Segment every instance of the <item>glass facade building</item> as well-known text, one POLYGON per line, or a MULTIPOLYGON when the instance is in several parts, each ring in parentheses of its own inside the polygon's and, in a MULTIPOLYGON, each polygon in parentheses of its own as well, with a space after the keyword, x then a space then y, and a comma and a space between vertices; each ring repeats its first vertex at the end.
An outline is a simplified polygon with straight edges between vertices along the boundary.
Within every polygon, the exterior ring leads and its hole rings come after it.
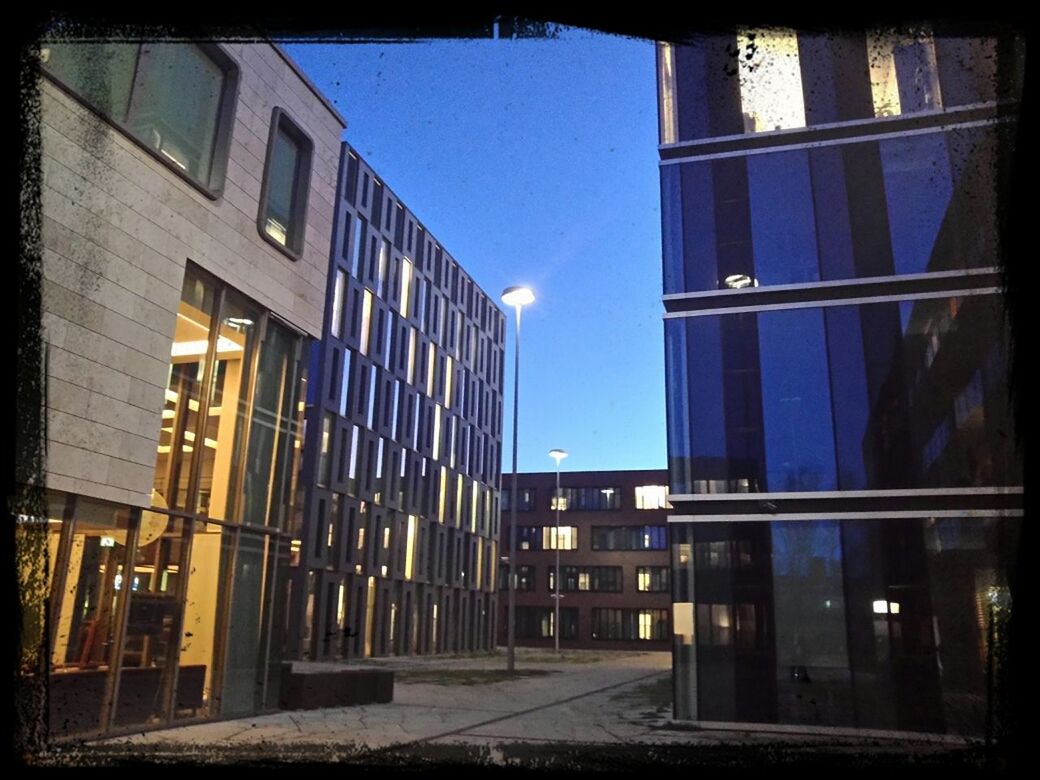
POLYGON ((316 660, 492 649, 495 632, 504 337, 505 315, 352 148, 342 145, 323 339, 312 348, 306 411, 307 440, 299 505, 303 511, 293 528, 291 656, 316 660))
POLYGON ((1014 139, 1023 47, 1013 34, 947 37, 939 27, 838 34, 753 29, 657 46, 658 63, 668 437, 676 717, 704 721, 741 721, 981 734, 993 702, 987 674, 1008 601, 1007 577, 1022 512, 1022 469, 1007 390, 1008 336, 1000 291, 998 205, 1014 139))

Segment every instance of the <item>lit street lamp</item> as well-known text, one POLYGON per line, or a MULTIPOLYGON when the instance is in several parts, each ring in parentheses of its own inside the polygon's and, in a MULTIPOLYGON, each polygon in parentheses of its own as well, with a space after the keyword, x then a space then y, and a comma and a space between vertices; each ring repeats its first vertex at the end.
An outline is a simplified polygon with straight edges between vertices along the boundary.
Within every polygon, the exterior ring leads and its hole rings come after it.
POLYGON ((557 471, 556 478, 556 555, 555 578, 555 604, 554 627, 555 651, 558 655, 560 651, 559 641, 560 631, 560 581, 561 577, 560 562, 560 521, 561 501, 560 478, 560 461, 567 456, 567 452, 561 449, 552 449, 549 454, 556 462, 557 471))
POLYGON ((509 565, 507 659, 507 671, 513 674, 515 666, 515 614, 516 566, 516 515, 518 498, 517 491, 517 440, 520 335, 521 311, 523 306, 531 304, 535 299, 534 293, 528 287, 514 286, 505 289, 502 294, 502 300, 506 305, 514 307, 516 314, 513 415, 512 472, 510 541, 509 550, 509 565))

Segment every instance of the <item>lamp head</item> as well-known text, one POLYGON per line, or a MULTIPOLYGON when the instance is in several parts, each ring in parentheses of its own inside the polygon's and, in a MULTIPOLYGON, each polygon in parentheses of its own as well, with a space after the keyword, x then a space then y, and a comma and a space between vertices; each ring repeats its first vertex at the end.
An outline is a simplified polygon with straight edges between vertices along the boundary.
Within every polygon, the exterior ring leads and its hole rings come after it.
POLYGON ((513 286, 505 289, 502 294, 502 300, 506 305, 518 308, 532 303, 535 299, 533 291, 529 288, 521 286, 513 286))
POLYGON ((549 456, 556 460, 558 466, 561 460, 567 457, 568 453, 561 449, 554 449, 549 451, 549 456))

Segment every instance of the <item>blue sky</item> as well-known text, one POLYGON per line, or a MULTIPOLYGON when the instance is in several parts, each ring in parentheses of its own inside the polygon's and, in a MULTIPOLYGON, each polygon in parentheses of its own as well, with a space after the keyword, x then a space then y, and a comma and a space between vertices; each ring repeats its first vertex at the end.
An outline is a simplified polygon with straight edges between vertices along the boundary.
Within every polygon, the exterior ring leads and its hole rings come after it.
MULTIPOLYGON (((486 292, 495 297, 512 283, 532 285, 539 299, 523 315, 520 384, 519 470, 546 471, 556 468, 546 452, 557 446, 569 451, 563 470, 663 468, 666 461, 656 100, 653 45, 648 41, 567 29, 558 40, 419 41, 406 43, 287 43, 284 47, 349 122, 345 136, 486 292)), ((511 471, 513 330, 510 316, 504 411, 503 472, 511 471)))

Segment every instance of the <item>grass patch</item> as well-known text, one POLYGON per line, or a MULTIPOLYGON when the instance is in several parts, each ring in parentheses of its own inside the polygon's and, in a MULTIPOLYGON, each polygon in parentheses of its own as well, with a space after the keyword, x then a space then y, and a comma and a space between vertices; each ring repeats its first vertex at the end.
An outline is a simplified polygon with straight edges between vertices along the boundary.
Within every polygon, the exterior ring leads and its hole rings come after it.
POLYGON ((538 677, 556 673, 550 670, 534 669, 515 670, 512 674, 505 670, 465 669, 407 669, 394 671, 396 681, 444 685, 478 685, 491 684, 523 677, 538 677))

